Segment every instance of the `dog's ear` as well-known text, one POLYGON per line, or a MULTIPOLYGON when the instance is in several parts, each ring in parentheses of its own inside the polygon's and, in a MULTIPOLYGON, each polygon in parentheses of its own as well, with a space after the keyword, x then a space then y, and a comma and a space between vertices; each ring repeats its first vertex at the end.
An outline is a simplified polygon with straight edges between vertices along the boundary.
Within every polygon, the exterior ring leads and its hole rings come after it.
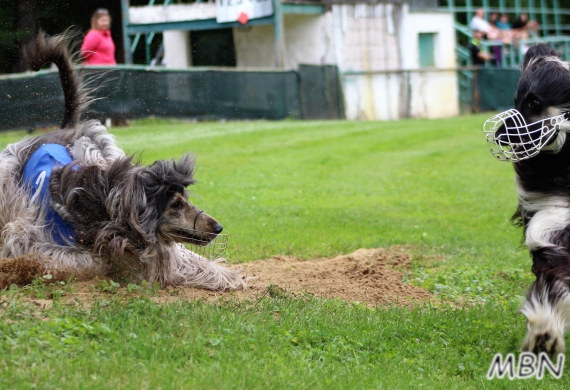
POLYGON ((545 43, 541 43, 530 47, 527 51, 521 65, 521 72, 525 72, 529 67, 531 65, 541 58, 548 57, 554 57, 559 58, 557 51, 551 46, 545 43))
POLYGON ((193 177, 195 169, 195 159, 193 155, 189 154, 185 154, 176 161, 172 160, 161 160, 157 161, 148 167, 145 171, 148 185, 160 186, 164 185, 185 188, 190 185, 195 183, 193 177))

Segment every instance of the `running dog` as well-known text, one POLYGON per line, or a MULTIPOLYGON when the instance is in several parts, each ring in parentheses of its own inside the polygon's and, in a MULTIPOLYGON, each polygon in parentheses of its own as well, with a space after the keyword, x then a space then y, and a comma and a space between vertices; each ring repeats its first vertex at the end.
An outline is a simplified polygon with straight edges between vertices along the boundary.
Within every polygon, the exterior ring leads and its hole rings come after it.
POLYGON ((26 56, 30 69, 37 70, 48 62, 58 66, 65 102, 65 108, 61 128, 45 135, 28 138, 7 146, 0 154, 0 218, 2 258, 33 257, 39 261, 46 272, 63 272, 84 275, 117 275, 170 285, 184 285, 216 290, 245 288, 245 283, 239 271, 230 270, 187 249, 183 244, 208 245, 224 228, 213 218, 189 203, 186 187, 194 183, 195 158, 188 153, 177 160, 160 160, 149 166, 143 166, 118 148, 113 137, 99 121, 80 121, 81 114, 89 102, 88 90, 80 75, 76 72, 67 45, 68 38, 64 35, 50 37, 41 32, 27 48, 26 56))
POLYGON ((521 75, 515 96, 515 109, 504 112, 490 119, 485 125, 485 133, 492 154, 500 160, 513 162, 517 178, 518 207, 512 218, 513 222, 523 227, 525 243, 533 260, 532 269, 536 279, 531 286, 520 311, 526 316, 528 330, 521 349, 539 354, 543 352, 552 357, 565 351, 564 335, 570 328, 570 140, 568 134, 570 130, 570 64, 561 60, 553 48, 544 43, 529 48, 521 65, 521 75))

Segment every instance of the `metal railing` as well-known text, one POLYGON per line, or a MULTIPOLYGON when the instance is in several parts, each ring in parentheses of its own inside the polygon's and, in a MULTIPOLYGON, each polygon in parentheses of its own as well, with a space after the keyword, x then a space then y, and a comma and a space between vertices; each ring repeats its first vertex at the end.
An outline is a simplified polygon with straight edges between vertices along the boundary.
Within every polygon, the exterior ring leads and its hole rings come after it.
POLYGON ((548 36, 552 34, 560 36, 570 34, 570 25, 568 22, 570 15, 570 8, 567 1, 562 1, 563 5, 562 7, 559 0, 439 0, 439 8, 454 13, 457 21, 463 24, 468 24, 478 8, 483 8, 488 15, 495 12, 500 14, 519 15, 524 13, 528 14, 530 20, 536 20, 540 25, 540 33, 544 36, 548 36))
POLYGON ((453 13, 455 20, 456 42, 456 53, 458 72, 458 84, 461 112, 469 112, 473 107, 474 85, 477 75, 472 65, 471 51, 466 48, 472 37, 472 30, 467 26, 478 8, 483 8, 488 16, 494 12, 501 14, 515 15, 528 14, 530 20, 536 20, 539 24, 538 33, 544 37, 519 40, 516 45, 506 45, 500 42, 486 41, 482 42, 482 49, 491 53, 496 51, 499 61, 488 62, 484 66, 517 69, 524 56, 525 50, 528 46, 541 42, 549 43, 558 51, 562 58, 570 61, 570 9, 570 5, 567 1, 553 0, 438 0, 439 10, 453 13))
POLYGON ((561 58, 570 62, 570 36, 560 36, 558 37, 537 37, 519 40, 514 44, 506 44, 499 41, 482 41, 481 46, 483 50, 495 54, 495 59, 493 62, 487 61, 486 66, 496 66, 502 68, 514 68, 518 67, 524 57, 527 49, 531 46, 540 43, 546 43, 552 46, 558 53, 561 58))

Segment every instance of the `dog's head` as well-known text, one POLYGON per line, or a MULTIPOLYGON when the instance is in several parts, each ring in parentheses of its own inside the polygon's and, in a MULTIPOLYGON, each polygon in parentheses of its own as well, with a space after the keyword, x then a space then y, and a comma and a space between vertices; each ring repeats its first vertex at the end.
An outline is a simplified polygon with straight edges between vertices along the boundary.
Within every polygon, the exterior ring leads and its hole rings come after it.
POLYGON ((190 203, 185 188, 196 182, 193 178, 195 166, 194 158, 190 155, 185 155, 177 161, 160 160, 142 170, 140 176, 143 186, 146 206, 140 216, 141 226, 145 226, 150 231, 155 230, 156 234, 161 236, 162 240, 193 244, 201 246, 209 243, 223 230, 222 226, 213 218, 190 203))
POLYGON ((527 123, 533 123, 562 114, 570 110, 570 64, 561 60, 555 49, 546 44, 539 44, 529 48, 521 65, 521 75, 514 98, 515 109, 521 113, 527 123))
POLYGON ((110 258, 116 258, 128 253, 136 256, 163 243, 178 242, 204 246, 209 244, 224 228, 214 219, 191 204, 188 200, 187 187, 195 182, 193 178, 195 163, 193 156, 186 155, 175 161, 160 160, 149 166, 143 166, 133 162, 131 157, 119 158, 103 169, 97 166, 83 166, 70 164, 53 172, 50 184, 53 206, 75 228, 78 242, 110 258))
POLYGON ((485 132, 493 155, 502 160, 515 162, 532 157, 544 150, 554 154, 560 151, 566 140, 566 131, 570 130, 570 117, 568 113, 570 109, 570 64, 561 60, 554 49, 550 45, 540 44, 530 48, 527 52, 521 65, 521 75, 514 98, 515 108, 500 114, 487 121, 485 127, 485 132))

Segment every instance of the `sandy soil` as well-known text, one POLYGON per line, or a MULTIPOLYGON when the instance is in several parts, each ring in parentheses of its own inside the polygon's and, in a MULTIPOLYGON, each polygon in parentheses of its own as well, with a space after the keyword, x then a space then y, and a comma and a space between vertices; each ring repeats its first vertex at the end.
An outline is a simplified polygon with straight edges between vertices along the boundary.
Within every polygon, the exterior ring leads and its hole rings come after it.
MULTIPOLYGON (((158 292, 152 299, 158 302, 166 302, 178 300, 198 300, 215 301, 221 299, 255 299, 268 294, 270 284, 292 295, 305 293, 324 298, 337 298, 351 302, 357 301, 372 307, 387 304, 407 305, 424 301, 430 298, 431 294, 420 288, 402 283, 402 273, 409 270, 411 255, 402 247, 391 248, 359 249, 353 253, 332 258, 323 258, 307 260, 288 256, 280 256, 244 264, 227 264, 229 268, 242 269, 248 280, 248 289, 231 292, 215 292, 193 288, 169 288, 158 292)), ((66 301, 88 304, 106 294, 93 286, 101 281, 89 280, 74 283, 75 291, 62 297, 66 301)), ((19 260, 8 264, 6 259, 0 262, 0 281, 20 284, 21 280, 16 280, 10 276, 10 269, 16 266, 30 268, 29 275, 38 269, 33 267, 33 262, 19 260)), ((33 300, 39 307, 51 307, 51 300, 33 300)))

